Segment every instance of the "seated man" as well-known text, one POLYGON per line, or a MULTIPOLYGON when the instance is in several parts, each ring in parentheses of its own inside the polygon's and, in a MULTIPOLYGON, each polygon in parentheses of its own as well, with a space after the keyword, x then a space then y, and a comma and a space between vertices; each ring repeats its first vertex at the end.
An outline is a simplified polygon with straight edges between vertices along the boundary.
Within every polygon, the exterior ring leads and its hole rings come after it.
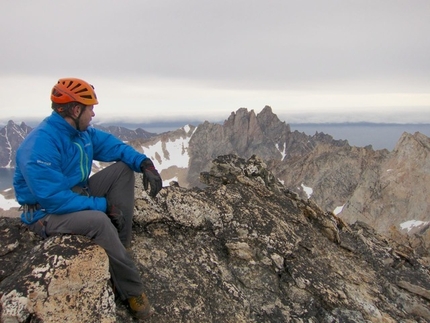
POLYGON ((53 113, 28 134, 17 151, 15 176, 13 184, 18 202, 22 205, 24 211, 20 219, 33 231, 45 238, 55 234, 77 234, 86 236, 105 249, 109 259, 111 278, 121 300, 127 300, 133 315, 141 319, 149 316, 150 306, 143 289, 143 284, 136 266, 126 250, 130 246, 131 240, 134 203, 134 172, 142 172, 145 190, 150 183, 150 196, 155 197, 162 187, 162 180, 151 160, 112 135, 88 126, 95 115, 94 107, 98 102, 93 86, 82 80, 73 78, 67 78, 59 80, 52 90, 51 97, 53 113), (90 177, 93 160, 116 163, 90 177))

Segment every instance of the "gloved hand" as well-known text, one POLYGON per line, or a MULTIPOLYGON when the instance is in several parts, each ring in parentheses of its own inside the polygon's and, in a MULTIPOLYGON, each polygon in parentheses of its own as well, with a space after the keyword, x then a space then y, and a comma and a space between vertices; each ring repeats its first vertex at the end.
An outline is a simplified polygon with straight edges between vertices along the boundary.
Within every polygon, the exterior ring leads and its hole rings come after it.
POLYGON ((162 180, 158 172, 155 168, 153 163, 149 158, 145 158, 147 159, 144 159, 140 166, 141 169, 143 174, 143 185, 145 190, 149 189, 148 188, 148 183, 149 183, 151 187, 149 195, 154 198, 162 188, 162 180))
POLYGON ((124 227, 125 225, 125 218, 122 212, 116 205, 112 204, 107 199, 107 209, 106 213, 110 219, 112 223, 116 228, 119 233, 124 227))

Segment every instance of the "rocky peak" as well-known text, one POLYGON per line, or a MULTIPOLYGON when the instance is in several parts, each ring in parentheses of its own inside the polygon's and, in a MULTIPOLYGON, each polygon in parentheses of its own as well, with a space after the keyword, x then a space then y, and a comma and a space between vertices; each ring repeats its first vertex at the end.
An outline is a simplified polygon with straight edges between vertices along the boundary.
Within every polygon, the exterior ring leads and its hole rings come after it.
POLYGON ((0 129, 0 167, 15 167, 15 161, 16 151, 21 143, 27 135, 32 129, 23 122, 19 125, 15 124, 12 120, 9 120, 6 126, 0 129))
MULTIPOLYGON (((214 159, 212 168, 200 175, 207 187, 187 189, 176 185, 165 187, 155 199, 151 198, 142 190, 141 181, 137 179, 134 224, 133 253, 141 271, 146 290, 155 311, 150 322, 407 322, 430 322, 430 284, 428 246, 414 250, 378 235, 371 227, 361 222, 349 226, 331 213, 325 212, 312 201, 300 198, 285 188, 268 169, 262 159, 252 155, 248 160, 234 155, 225 155, 214 159)), ((44 311, 43 307, 29 306, 37 301, 50 303, 58 296, 50 285, 58 275, 44 275, 47 279, 40 279, 40 273, 53 273, 52 267, 67 254, 76 255, 76 244, 72 245, 73 252, 50 248, 59 237, 53 237, 43 242, 31 239, 31 234, 22 227, 11 221, 2 220, 0 229, 2 233, 1 247, 2 279, 0 286, 2 320, 9 319, 19 304, 27 311, 27 317, 22 316, 18 322, 54 322, 68 314, 68 322, 77 322, 73 315, 78 315, 80 322, 96 322, 88 309, 96 309, 95 304, 105 304, 106 322, 111 322, 112 295, 101 286, 108 286, 103 271, 93 277, 83 277, 66 270, 61 271, 73 285, 76 296, 58 298, 57 306, 61 306, 61 311, 44 311), (35 282, 45 288, 50 293, 35 292, 35 282), (85 288, 92 285, 87 280, 102 282, 97 288, 85 288), (41 254, 34 250, 45 250, 41 254)), ((132 322, 124 306, 116 301, 116 322, 132 322)), ((99 253, 98 249, 80 244, 80 253, 99 253)), ((95 261, 104 262, 103 257, 95 261)))
POLYGON ((95 125, 94 127, 104 131, 110 133, 114 134, 115 136, 123 141, 128 141, 138 139, 143 139, 141 138, 147 139, 156 136, 156 134, 155 133, 151 133, 141 128, 137 128, 136 130, 131 130, 124 127, 114 126, 107 126, 95 125))
POLYGON ((257 115, 258 123, 264 128, 266 133, 273 133, 273 135, 278 134, 279 137, 283 134, 281 133, 289 132, 291 131, 289 125, 284 122, 281 122, 277 116, 277 115, 273 113, 272 108, 269 106, 265 106, 261 112, 257 115))
POLYGON ((358 220, 366 222, 380 232, 388 233, 393 226, 400 230, 402 223, 410 221, 421 221, 425 223, 429 221, 430 207, 428 203, 430 176, 430 139, 420 133, 410 134, 404 133, 399 140, 394 150, 376 167, 367 170, 363 175, 359 184, 340 215, 345 221, 352 222, 358 220))
POLYGON ((430 138, 418 132, 412 134, 404 132, 398 141, 395 147, 392 152, 392 155, 395 155, 397 160, 404 162, 409 162, 412 158, 421 162, 430 162, 427 157, 430 151, 430 138))
POLYGON ((257 118, 253 110, 249 112, 246 108, 241 108, 235 113, 233 112, 228 119, 224 122, 224 128, 225 138, 230 141, 231 145, 233 146, 240 156, 245 155, 249 148, 256 145, 261 144, 263 132, 259 124, 258 123, 257 118))
POLYGON ((191 186, 199 186, 198 178, 200 172, 208 170, 212 161, 216 156, 228 154, 234 154, 246 159, 256 154, 266 161, 273 160, 282 160, 283 156, 288 150, 286 140, 289 136, 290 130, 289 126, 279 120, 270 107, 266 106, 257 116, 253 110, 248 111, 245 107, 231 113, 230 117, 225 121, 223 125, 216 125, 206 122, 199 126, 190 141, 190 161, 189 172, 187 178, 191 186))

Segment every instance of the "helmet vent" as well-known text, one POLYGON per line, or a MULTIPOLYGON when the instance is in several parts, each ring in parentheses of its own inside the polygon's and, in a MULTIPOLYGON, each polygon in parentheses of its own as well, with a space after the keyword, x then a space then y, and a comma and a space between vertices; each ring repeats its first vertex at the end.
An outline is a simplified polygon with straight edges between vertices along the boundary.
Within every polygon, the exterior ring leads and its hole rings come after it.
POLYGON ((85 105, 93 105, 98 104, 98 100, 94 91, 94 87, 88 83, 80 79, 72 78, 65 78, 59 80, 57 84, 55 85, 51 94, 51 100, 56 103, 61 104, 72 102, 78 102, 85 105))
MULTIPOLYGON (((77 83, 74 87, 69 90, 73 91, 81 86, 81 83, 77 83)), ((76 91, 75 93, 77 93, 76 91)))
MULTIPOLYGON (((89 91, 85 88, 82 89, 78 91, 75 91, 76 94, 83 93, 81 92, 85 92, 89 91)), ((85 97, 84 95, 83 97, 85 97)))

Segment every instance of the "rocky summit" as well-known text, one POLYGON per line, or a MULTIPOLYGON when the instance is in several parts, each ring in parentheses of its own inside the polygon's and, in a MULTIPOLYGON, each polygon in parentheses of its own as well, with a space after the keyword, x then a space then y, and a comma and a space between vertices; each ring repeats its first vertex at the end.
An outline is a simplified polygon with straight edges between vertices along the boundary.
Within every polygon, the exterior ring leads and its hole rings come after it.
MULTIPOLYGON (((383 322, 430 322, 430 283, 428 246, 413 248, 383 237, 362 221, 349 225, 330 212, 326 212, 314 202, 300 197, 287 189, 268 169, 265 163, 254 155, 246 160, 231 154, 215 158, 209 171, 200 173, 200 179, 206 186, 202 188, 184 188, 173 182, 154 199, 149 197, 137 180, 132 254, 139 266, 154 313, 148 322, 383 322)), ((109 283, 107 257, 102 250, 83 237, 71 236, 55 236, 43 241, 33 235, 15 219, 3 218, 0 222, 1 237, 0 246, 1 280, 0 284, 1 322, 134 322, 123 303, 114 300, 114 293, 109 283)))

